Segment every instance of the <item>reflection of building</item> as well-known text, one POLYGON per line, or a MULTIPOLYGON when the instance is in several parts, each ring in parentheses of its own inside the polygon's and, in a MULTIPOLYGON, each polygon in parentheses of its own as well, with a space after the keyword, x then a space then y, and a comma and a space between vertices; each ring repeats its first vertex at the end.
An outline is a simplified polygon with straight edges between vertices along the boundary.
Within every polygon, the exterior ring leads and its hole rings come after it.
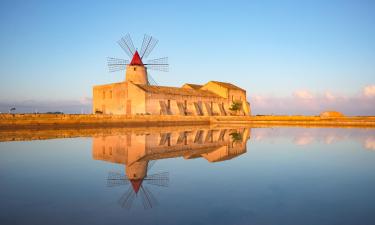
POLYGON ((129 179, 138 179, 145 176, 148 161, 162 159, 166 158, 183 157, 187 159, 202 157, 211 162, 216 162, 230 159, 246 152, 246 142, 250 135, 250 129, 240 128, 242 129, 200 129, 196 130, 166 131, 162 133, 132 134, 131 133, 123 135, 112 136, 94 137, 93 142, 93 158, 97 160, 102 160, 126 165, 126 172, 129 179))
POLYGON ((215 129, 179 130, 177 128, 174 130, 167 130, 160 133, 148 133, 138 134, 130 133, 122 135, 95 137, 93 139, 93 158, 97 160, 101 160, 125 165, 126 176, 119 173, 112 173, 108 179, 111 186, 130 183, 132 187, 132 191, 128 191, 125 195, 122 205, 129 208, 136 194, 140 192, 145 207, 152 208, 152 194, 147 188, 142 186, 144 181, 148 183, 160 186, 166 186, 168 178, 165 174, 160 174, 146 175, 150 162, 160 159, 179 157, 183 157, 186 159, 192 159, 202 157, 211 162, 218 162, 234 158, 246 152, 246 143, 250 135, 250 129, 215 129))

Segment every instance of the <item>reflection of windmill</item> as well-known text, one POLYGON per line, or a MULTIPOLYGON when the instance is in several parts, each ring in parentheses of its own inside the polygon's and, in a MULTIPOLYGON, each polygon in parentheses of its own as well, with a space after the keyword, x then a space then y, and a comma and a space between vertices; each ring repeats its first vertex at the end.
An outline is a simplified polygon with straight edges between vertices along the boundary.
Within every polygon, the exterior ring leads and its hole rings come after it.
MULTIPOLYGON (((125 52, 129 57, 131 61, 123 59, 109 57, 107 60, 108 62, 109 71, 112 72, 123 70, 125 70, 128 65, 133 66, 143 66, 148 69, 157 70, 167 72, 169 68, 168 59, 167 57, 159 58, 147 61, 147 63, 143 63, 143 59, 148 57, 149 55, 155 47, 158 42, 159 41, 151 36, 145 34, 142 44, 140 52, 135 48, 129 33, 122 38, 117 42, 120 46, 125 52)), ((156 83, 152 77, 148 73, 148 76, 152 82, 151 84, 156 85, 156 83)))
POLYGON ((130 209, 135 198, 139 196, 141 197, 142 203, 144 208, 147 209, 153 208, 157 203, 157 201, 150 190, 143 184, 147 184, 154 185, 164 187, 168 187, 169 181, 169 173, 165 172, 148 175, 141 170, 144 165, 147 169, 145 172, 151 168, 155 161, 151 161, 151 162, 147 167, 147 162, 136 162, 131 165, 126 166, 127 171, 126 175, 120 172, 109 172, 107 180, 107 186, 112 187, 131 184, 132 185, 128 189, 122 196, 119 200, 119 203, 123 208, 130 209), (134 173, 131 175, 129 174, 134 173))

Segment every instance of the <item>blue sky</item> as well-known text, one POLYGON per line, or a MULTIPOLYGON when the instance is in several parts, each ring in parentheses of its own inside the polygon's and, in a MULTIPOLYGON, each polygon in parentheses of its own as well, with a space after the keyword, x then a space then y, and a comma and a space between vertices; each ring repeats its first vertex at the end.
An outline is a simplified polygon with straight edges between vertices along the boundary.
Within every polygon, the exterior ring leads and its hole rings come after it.
POLYGON ((65 111, 76 110, 90 101, 92 85, 123 81, 124 72, 109 73, 106 66, 106 56, 128 58, 115 41, 127 33, 131 34, 136 45, 140 47, 144 32, 155 36, 160 42, 149 58, 169 56, 170 73, 150 72, 159 85, 179 86, 186 82, 193 83, 204 83, 210 80, 229 81, 246 89, 255 113, 315 113, 328 107, 335 107, 351 114, 375 114, 374 104, 375 64, 375 1, 222 1, 75 1, 1 1, 0 7, 0 111, 5 111, 9 104, 21 105, 28 101, 28 107, 46 104, 65 111), (363 108, 350 109, 349 104, 363 100, 363 108), (315 108, 303 107, 310 104, 306 99, 320 105, 315 108), (275 101, 281 106, 275 108, 275 101), (337 105, 339 99, 343 105, 337 105), (286 104, 294 104, 287 108, 286 104))

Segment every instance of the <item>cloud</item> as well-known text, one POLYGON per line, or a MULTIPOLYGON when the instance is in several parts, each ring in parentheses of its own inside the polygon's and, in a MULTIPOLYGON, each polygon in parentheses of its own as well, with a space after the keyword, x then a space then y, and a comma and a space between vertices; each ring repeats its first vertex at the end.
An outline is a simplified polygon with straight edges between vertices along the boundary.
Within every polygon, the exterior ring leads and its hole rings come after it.
POLYGON ((359 91, 358 94, 348 95, 338 94, 328 90, 321 93, 312 93, 311 91, 303 89, 292 92, 290 96, 274 96, 254 94, 250 96, 249 100, 251 104, 253 115, 261 114, 294 115, 318 115, 324 111, 339 111, 346 115, 375 115, 375 85, 368 85, 359 91))
POLYGON ((293 95, 295 97, 301 99, 309 100, 314 98, 313 94, 307 90, 298 90, 294 92, 293 95))
POLYGON ((375 97, 375 85, 369 85, 363 88, 363 95, 366 97, 370 98, 375 97))
POLYGON ((332 101, 336 100, 337 99, 336 96, 334 96, 331 92, 327 91, 328 92, 325 92, 324 96, 327 100, 332 101))

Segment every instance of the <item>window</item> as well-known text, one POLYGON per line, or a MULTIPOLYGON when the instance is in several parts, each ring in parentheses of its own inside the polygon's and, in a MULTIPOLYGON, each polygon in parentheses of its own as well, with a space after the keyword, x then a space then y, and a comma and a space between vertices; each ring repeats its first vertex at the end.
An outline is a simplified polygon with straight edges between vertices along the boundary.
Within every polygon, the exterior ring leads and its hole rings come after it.
POLYGON ((102 98, 105 99, 105 91, 103 91, 102 94, 102 98))
POLYGON ((112 99, 112 90, 110 90, 109 94, 109 98, 112 99))

